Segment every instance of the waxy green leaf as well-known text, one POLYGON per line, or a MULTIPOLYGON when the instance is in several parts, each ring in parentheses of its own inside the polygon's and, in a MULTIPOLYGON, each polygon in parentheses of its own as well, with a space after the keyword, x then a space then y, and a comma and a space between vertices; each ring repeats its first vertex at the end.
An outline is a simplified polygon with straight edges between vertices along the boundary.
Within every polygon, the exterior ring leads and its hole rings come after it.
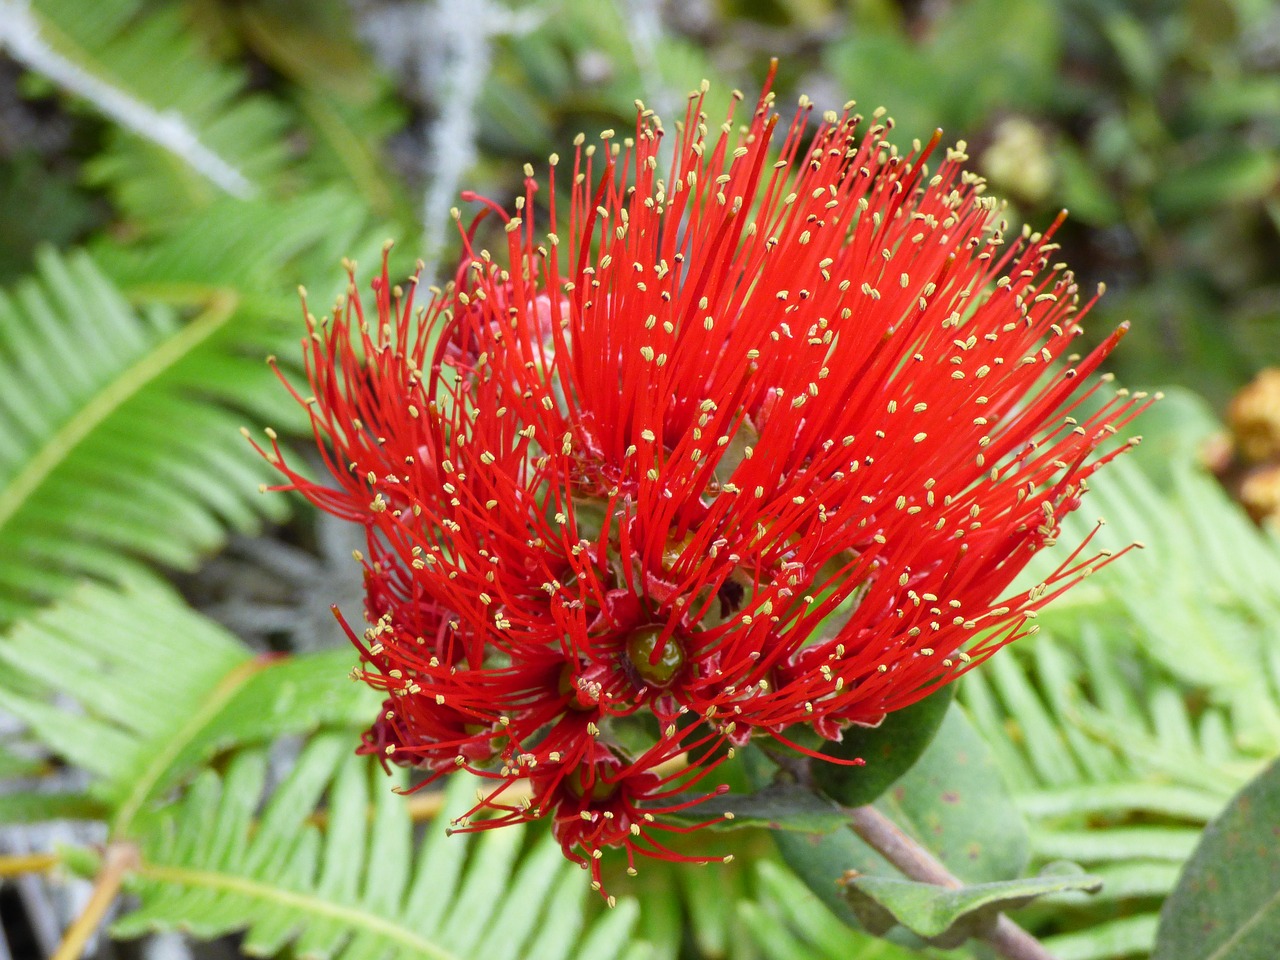
POLYGON ((948 948, 958 946, 970 938, 982 936, 993 927, 1000 913, 1017 909, 1044 895, 1069 891, 1096 892, 1102 885, 1101 879, 1084 873, 1073 864, 1055 864, 1036 877, 957 887, 947 887, 894 878, 858 876, 847 878, 846 897, 862 925, 870 932, 882 936, 899 926, 906 928, 933 946, 948 948))
POLYGON ((1275 956, 1280 939, 1280 761, 1275 762, 1243 789, 1206 831, 1162 910, 1154 954, 1155 960, 1269 960, 1275 956))
POLYGON ((875 801, 919 759, 939 730, 954 698, 954 685, 948 685, 905 709, 889 713, 877 727, 852 727, 846 730, 842 741, 828 744, 821 753, 842 760, 862 759, 866 766, 851 766, 834 763, 814 764, 813 774, 815 782, 826 794, 845 806, 858 806, 875 801))
MULTIPOLYGON (((916 764, 892 785, 874 805, 919 843, 935 854, 952 874, 969 883, 997 882, 1017 878, 1029 860, 1029 841, 1025 823, 1008 792, 988 748, 959 705, 951 705, 937 733, 916 764)), ((824 835, 778 831, 774 838, 787 863, 834 912, 852 926, 859 923, 836 882, 850 869, 865 875, 898 876, 896 869, 848 830, 824 835)))
POLYGON ((679 815, 680 819, 702 823, 720 816, 724 818, 718 826, 725 828, 760 827, 777 830, 819 834, 832 832, 847 824, 848 818, 844 810, 832 801, 799 784, 776 782, 750 794, 727 793, 707 799, 679 815))

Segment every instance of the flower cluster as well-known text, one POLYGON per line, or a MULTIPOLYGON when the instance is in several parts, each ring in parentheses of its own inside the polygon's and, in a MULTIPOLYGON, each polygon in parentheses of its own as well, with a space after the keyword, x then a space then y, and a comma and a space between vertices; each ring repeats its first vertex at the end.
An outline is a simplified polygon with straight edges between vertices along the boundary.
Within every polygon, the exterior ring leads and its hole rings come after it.
POLYGON ((355 281, 327 320, 307 319, 305 404, 334 486, 315 483, 289 465, 274 438, 268 456, 318 507, 366 527, 367 630, 357 636, 365 680, 387 696, 364 749, 436 774, 463 768, 497 782, 464 830, 549 814, 569 857, 591 866, 598 887, 601 849, 680 859, 661 838, 697 783, 754 735, 793 743, 798 724, 829 740, 924 697, 1027 630, 1033 612, 1107 559, 1080 546, 1044 583, 1009 597, 1010 583, 1080 502, 1089 475, 1122 447, 1097 451, 1145 402, 1124 392, 1089 403, 1105 378, 1090 378, 1123 330, 1084 357, 1068 356, 1090 302, 1054 255, 1053 230, 1008 238, 980 178, 963 170, 963 144, 928 169, 938 138, 903 155, 888 143, 879 113, 863 136, 851 104, 813 128, 807 100, 772 154, 777 118, 767 86, 747 124, 709 133, 697 94, 673 137, 640 105, 634 136, 576 148, 567 198, 555 194, 556 156, 544 213, 536 213, 532 167, 513 216, 485 200, 479 218, 500 217, 507 249, 491 255, 464 229, 465 256, 453 283, 416 308, 417 279, 393 287, 384 262, 367 315, 355 281), (519 778, 530 788, 517 802, 508 788, 519 778))

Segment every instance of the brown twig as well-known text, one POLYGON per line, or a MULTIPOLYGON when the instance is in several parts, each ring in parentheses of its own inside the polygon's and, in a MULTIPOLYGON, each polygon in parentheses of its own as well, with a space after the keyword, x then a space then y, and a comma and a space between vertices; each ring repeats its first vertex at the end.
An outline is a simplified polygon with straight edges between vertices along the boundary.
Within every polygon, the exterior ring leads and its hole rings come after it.
MULTIPOLYGON (((860 838, 879 853, 909 879, 950 888, 962 887, 963 883, 927 850, 910 837, 876 808, 867 805, 849 809, 850 827, 860 838)), ((994 926, 982 939, 1002 957, 1012 960, 1055 960, 1052 954, 1037 940, 1004 914, 1000 914, 994 926)))
POLYGON ((119 842, 108 845, 100 870, 95 879, 92 895, 84 910, 65 932, 62 942, 50 960, 79 960, 89 940, 97 929, 116 897, 127 873, 138 864, 138 849, 131 843, 119 842))

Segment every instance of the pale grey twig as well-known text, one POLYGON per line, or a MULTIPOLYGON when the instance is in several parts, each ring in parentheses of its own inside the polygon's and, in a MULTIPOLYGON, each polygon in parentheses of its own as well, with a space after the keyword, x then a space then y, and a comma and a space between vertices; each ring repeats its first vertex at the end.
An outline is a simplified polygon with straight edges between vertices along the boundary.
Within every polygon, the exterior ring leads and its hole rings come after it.
POLYGON ((42 75, 61 88, 90 102, 102 113, 122 126, 176 155, 203 176, 230 195, 246 200, 256 194, 257 189, 240 171, 202 143, 184 118, 175 111, 159 111, 84 69, 49 46, 41 36, 40 26, 27 0, 0 0, 0 46, 27 69, 42 75))
POLYGON ((627 27, 625 32, 642 82, 644 98, 660 117, 676 116, 681 96, 665 82, 659 67, 658 52, 665 33, 660 0, 615 0, 615 4, 627 27))
POLYGON ((439 113, 427 133, 428 180, 422 205, 425 276, 434 278, 447 229, 452 226, 448 211, 455 205, 462 180, 477 158, 475 106, 490 71, 493 38, 503 35, 528 33, 544 20, 541 10, 513 11, 492 0, 439 0, 432 6, 424 8, 422 15, 423 54, 438 58, 438 70, 423 70, 418 74, 424 80, 433 73, 439 113))
POLYGON ((194 960, 194 953, 185 935, 175 931, 165 931, 154 934, 143 944, 141 952, 145 960, 194 960))

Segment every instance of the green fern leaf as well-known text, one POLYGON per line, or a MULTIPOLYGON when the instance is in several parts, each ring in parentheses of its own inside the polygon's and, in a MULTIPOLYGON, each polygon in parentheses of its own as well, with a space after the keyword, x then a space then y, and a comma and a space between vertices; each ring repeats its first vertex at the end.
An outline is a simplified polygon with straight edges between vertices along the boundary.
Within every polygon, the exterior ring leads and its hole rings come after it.
POLYGON ((96 776, 89 793, 102 807, 116 837, 131 836, 148 807, 215 755, 233 747, 336 724, 352 730, 375 712, 376 697, 343 677, 353 658, 344 650, 291 658, 257 657, 219 626, 191 610, 168 588, 150 576, 141 576, 120 589, 90 584, 14 628, 0 643, 0 706, 25 722, 33 735, 59 756, 96 776))
POLYGON ((255 816, 267 775, 264 755, 249 750, 237 754, 223 777, 205 771, 181 802, 150 821, 129 885, 141 906, 116 923, 114 933, 128 938, 157 930, 182 929, 204 939, 245 930, 244 951, 266 957, 290 948, 292 955, 320 960, 374 960, 387 956, 447 960, 531 957, 559 960, 619 957, 628 943, 637 912, 631 900, 596 918, 587 881, 545 832, 530 846, 524 828, 509 827, 480 835, 446 837, 441 818, 468 810, 477 781, 460 774, 452 779, 443 816, 430 826, 425 843, 413 843, 413 828, 404 798, 393 792, 376 764, 351 755, 347 738, 317 737, 306 747, 288 778, 273 791, 259 818, 255 816), (314 814, 327 797, 322 826, 314 814))
POLYGON ((1102 922, 1081 931, 1046 938, 1044 945, 1058 960, 1102 960, 1106 958, 1148 955, 1155 940, 1158 919, 1155 914, 1146 913, 1102 922))
POLYGON ((281 204, 223 201, 161 242, 125 249, 107 244, 89 254, 38 252, 39 272, 0 296, 0 624, 12 620, 86 576, 111 579, 148 560, 187 570, 223 543, 229 531, 254 532, 264 519, 280 520, 290 507, 287 498, 259 496, 257 487, 277 477, 237 433, 245 419, 287 430, 306 421, 262 359, 269 354, 296 355, 299 308, 292 284, 299 275, 335 276, 333 288, 316 291, 321 299, 341 289, 333 265, 342 255, 375 255, 380 238, 370 238, 360 202, 340 191, 324 191, 281 204))
POLYGON ((848 927, 801 881, 780 865, 770 860, 762 860, 756 868, 760 889, 759 900, 741 900, 735 904, 738 917, 767 960, 842 960, 855 956, 860 960, 910 960, 921 956, 920 952, 848 927))
MULTIPOLYGON (((52 792, 40 790, 6 790, 0 793, 0 823, 7 826, 26 823, 37 823, 63 819, 80 820, 99 820, 109 812, 102 804, 86 794, 69 792, 52 792)), ((5 778, 0 775, 0 783, 5 778)))
MULTIPOLYGON (((285 134, 290 124, 289 112, 264 94, 246 95, 244 72, 216 62, 183 23, 182 12, 176 5, 143 10, 135 0, 101 0, 90 7, 76 0, 38 0, 32 5, 42 40, 86 74, 154 111, 186 125, 194 141, 246 181, 245 191, 261 190, 283 171, 289 158, 285 134)), ((132 131, 115 127, 106 147, 85 166, 90 181, 109 188, 118 207, 150 227, 169 225, 223 197, 225 191, 188 162, 132 131)))
POLYGON ((138 557, 186 569, 223 542, 227 529, 253 531, 264 517, 280 518, 287 507, 280 498, 259 498, 255 487, 272 474, 236 433, 242 417, 230 407, 272 376, 257 357, 240 353, 244 342, 255 343, 252 320, 237 310, 237 293, 230 289, 209 289, 196 298, 188 321, 173 307, 154 303, 136 310, 85 253, 61 255, 47 249, 37 254, 39 273, 0 296, 0 472, 0 622, 59 592, 86 574, 107 578, 138 557))
MULTIPOLYGON (((1158 406, 1142 449, 1107 468, 1085 501, 1086 514, 1071 516, 1060 539, 1074 546, 1087 532, 1093 515, 1109 520, 1096 543, 1116 550, 1133 538, 1148 548, 1111 564, 1042 612, 1040 637, 999 656, 964 679, 960 693, 1031 823, 1040 861, 1066 855, 1113 879, 1098 901, 1056 905, 1072 932, 1047 942, 1054 955, 1095 960, 1150 950, 1156 926, 1154 899, 1167 894, 1199 830, 1280 746, 1280 667, 1265 626, 1280 616, 1280 552, 1199 465, 1197 446, 1215 423, 1200 401, 1177 392, 1158 406), (1114 922, 1116 902, 1131 916, 1114 922)), ((1052 569, 1053 558, 1043 558, 1038 577, 1052 569)))
POLYGON ((310 186, 343 182, 353 188, 380 217, 400 217, 400 233, 417 229, 412 209, 385 170, 380 147, 404 122, 390 85, 382 80, 362 47, 352 37, 349 11, 337 6, 337 21, 324 29, 291 21, 282 33, 280 19, 268 11, 248 8, 220 13, 226 19, 203 37, 199 30, 209 19, 191 22, 179 5, 141 5, 135 0, 98 0, 89 11, 80 0, 34 0, 33 11, 41 39, 95 83, 105 84, 156 114, 150 124, 181 122, 190 136, 186 156, 180 143, 163 147, 145 136, 146 124, 113 127, 105 148, 84 166, 89 181, 108 190, 117 207, 152 236, 182 226, 194 214, 204 215, 227 198, 231 179, 236 197, 280 197, 310 186), (235 29, 254 53, 295 82, 278 95, 251 88, 237 48, 235 60, 224 57, 228 29, 235 29), (204 168, 189 154, 198 147, 216 159, 217 177, 204 168))
POLYGON ((331 187, 290 198, 244 202, 226 198, 171 228, 162 239, 126 246, 106 242, 91 251, 106 273, 125 290, 138 297, 189 299, 210 288, 234 289, 247 312, 261 319, 251 329, 270 336, 263 342, 277 348, 283 330, 286 343, 301 340, 301 316, 295 285, 301 280, 330 282, 314 292, 317 307, 323 308, 332 297, 345 290, 347 280, 339 265, 342 257, 376 260, 387 232, 370 235, 367 212, 359 198, 347 190, 331 187))

